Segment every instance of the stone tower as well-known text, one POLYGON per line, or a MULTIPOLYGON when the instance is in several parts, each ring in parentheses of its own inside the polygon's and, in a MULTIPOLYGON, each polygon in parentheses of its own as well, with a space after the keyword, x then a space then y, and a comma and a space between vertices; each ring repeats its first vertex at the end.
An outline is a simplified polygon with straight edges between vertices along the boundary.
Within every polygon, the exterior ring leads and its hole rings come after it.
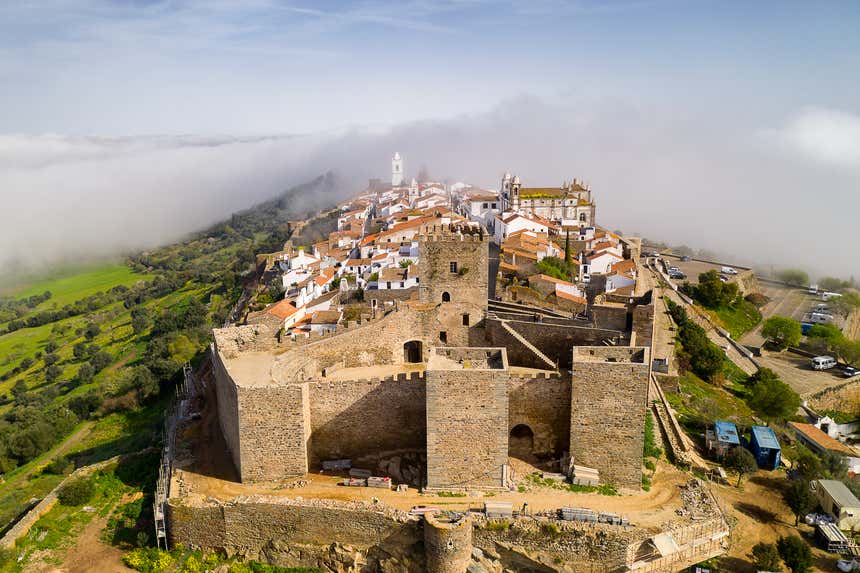
POLYGON ((439 346, 458 346, 481 345, 482 340, 476 338, 475 327, 482 328, 487 308, 488 286, 488 246, 490 237, 477 227, 464 225, 440 225, 426 226, 419 238, 419 296, 422 303, 435 307, 433 327, 436 332, 430 333, 439 346))
POLYGON ((395 153, 392 159, 392 186, 396 187, 401 185, 403 181, 403 161, 399 152, 395 152, 395 153))

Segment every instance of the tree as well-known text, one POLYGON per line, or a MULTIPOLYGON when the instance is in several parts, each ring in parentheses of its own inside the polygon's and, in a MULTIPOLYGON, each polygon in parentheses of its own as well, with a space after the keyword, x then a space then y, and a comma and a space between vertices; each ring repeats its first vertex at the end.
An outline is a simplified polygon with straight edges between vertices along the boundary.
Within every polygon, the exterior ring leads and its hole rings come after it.
POLYGON ((56 354, 52 353, 48 353, 44 355, 44 362, 46 366, 49 366, 59 361, 59 356, 56 354))
POLYGON ((101 331, 99 325, 95 323, 89 323, 84 332, 85 337, 89 340, 93 340, 101 331))
POLYGON ((777 548, 779 553, 786 565, 792 573, 806 573, 810 571, 812 560, 811 552, 809 547, 799 536, 788 536, 780 537, 777 543, 777 548))
POLYGON ((798 269, 785 269, 775 273, 778 279, 786 283, 797 286, 807 286, 809 283, 809 276, 805 271, 798 269))
POLYGON ((54 363, 46 368, 45 373, 45 377, 48 382, 52 383, 56 381, 62 373, 63 369, 59 366, 54 363))
POLYGON ((749 451, 742 447, 734 447, 726 455, 724 459, 724 465, 728 468, 738 473, 738 486, 739 488, 743 476, 747 474, 754 473, 758 468, 755 458, 749 451))
POLYGON ((773 316, 765 320, 762 329, 762 336, 772 341, 778 347, 783 350, 791 346, 795 346, 800 342, 802 335, 802 331, 800 323, 795 319, 779 316, 773 316))
POLYGON ((90 360, 90 364, 95 372, 99 372, 108 366, 113 362, 113 356, 109 352, 105 351, 98 351, 90 360))
POLYGON ((91 479, 83 478, 78 478, 64 485, 58 494, 58 500, 62 505, 71 506, 75 506, 82 505, 89 501, 94 493, 94 485, 91 479))
POLYGON ((564 260, 567 265, 570 265, 572 261, 572 254, 570 248, 570 231, 567 229, 566 233, 564 250, 565 254, 564 260))
POLYGON ((860 365, 860 341, 850 340, 844 338, 835 345, 835 352, 845 361, 854 366, 860 365))
POLYGON ((801 400, 798 394, 771 372, 771 375, 762 378, 754 382, 747 400, 750 407, 766 420, 781 420, 791 417, 800 405, 801 400))
POLYGON ((89 363, 84 363, 79 369, 77 375, 77 379, 80 384, 86 384, 92 381, 95 371, 94 367, 89 363))
POLYGON ((139 306, 131 310, 131 325, 135 335, 139 335, 145 332, 151 324, 151 318, 149 310, 145 307, 139 306))
POLYGON ((759 542, 753 547, 749 557, 758 570, 765 571, 777 571, 781 569, 781 559, 778 551, 776 545, 769 543, 759 542))
POLYGON ((796 465, 796 469, 801 473, 806 480, 811 480, 820 478, 824 476, 824 467, 820 458, 805 446, 797 444, 794 459, 796 465))
POLYGON ((157 395, 160 389, 158 380, 146 366, 140 366, 135 368, 132 377, 132 382, 139 401, 141 404, 149 397, 157 395))
POLYGON ((689 287, 691 296, 704 306, 710 308, 716 308, 733 304, 740 294, 737 284, 733 283, 724 283, 716 271, 712 270, 701 274, 698 277, 699 284, 694 287, 689 287))
POLYGON ((50 341, 46 344, 45 348, 45 352, 48 353, 53 353, 58 349, 58 345, 54 341, 50 341))
POLYGON ((809 482, 800 478, 799 480, 792 480, 783 495, 785 502, 795 515, 795 526, 797 526, 801 517, 813 509, 815 502, 809 486, 809 482))

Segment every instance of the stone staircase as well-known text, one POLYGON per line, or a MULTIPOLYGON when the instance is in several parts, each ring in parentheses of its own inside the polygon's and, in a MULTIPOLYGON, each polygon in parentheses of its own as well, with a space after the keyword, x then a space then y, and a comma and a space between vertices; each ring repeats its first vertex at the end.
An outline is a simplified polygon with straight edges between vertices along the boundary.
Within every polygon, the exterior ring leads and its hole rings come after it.
POLYGON ((503 328, 525 347, 529 350, 550 368, 550 369, 557 370, 557 365, 548 357, 532 344, 511 326, 509 325, 508 321, 502 320, 500 322, 503 328))

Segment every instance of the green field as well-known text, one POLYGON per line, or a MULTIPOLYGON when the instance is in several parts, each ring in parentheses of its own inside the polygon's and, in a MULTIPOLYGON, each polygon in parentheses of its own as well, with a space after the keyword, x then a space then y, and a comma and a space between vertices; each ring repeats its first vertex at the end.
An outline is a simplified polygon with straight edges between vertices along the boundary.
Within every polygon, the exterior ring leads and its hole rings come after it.
POLYGON ((135 272, 129 265, 121 263, 99 265, 82 269, 70 267, 56 273, 47 273, 42 276, 28 279, 24 282, 0 290, 0 296, 11 296, 17 298, 23 298, 48 291, 52 292, 52 298, 38 306, 36 310, 54 307, 60 307, 101 291, 106 291, 117 285, 129 286, 140 280, 149 280, 153 276, 135 272))

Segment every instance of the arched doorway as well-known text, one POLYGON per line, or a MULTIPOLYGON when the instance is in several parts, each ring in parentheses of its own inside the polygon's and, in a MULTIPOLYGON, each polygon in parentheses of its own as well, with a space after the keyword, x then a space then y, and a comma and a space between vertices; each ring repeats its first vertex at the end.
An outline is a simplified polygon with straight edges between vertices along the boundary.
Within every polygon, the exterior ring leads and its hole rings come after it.
POLYGON ((524 424, 518 424, 511 429, 509 436, 509 456, 524 460, 530 460, 534 458, 533 454, 534 442, 534 433, 528 425, 524 424))
POLYGON ((451 298, 450 293, 446 291, 442 293, 442 302, 450 302, 451 298))
POLYGON ((404 362, 411 363, 419 363, 423 362, 423 346, 422 341, 414 340, 406 342, 403 346, 404 352, 404 362))

